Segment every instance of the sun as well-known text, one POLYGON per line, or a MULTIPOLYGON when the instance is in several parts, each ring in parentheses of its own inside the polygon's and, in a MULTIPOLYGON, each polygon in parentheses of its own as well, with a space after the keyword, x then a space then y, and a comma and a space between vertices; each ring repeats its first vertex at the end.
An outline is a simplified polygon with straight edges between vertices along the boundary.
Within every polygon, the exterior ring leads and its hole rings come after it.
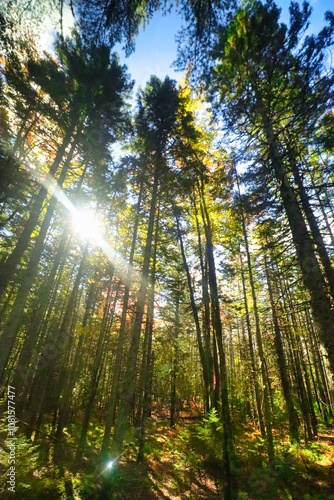
POLYGON ((76 233, 85 239, 88 239, 98 241, 102 238, 102 228, 100 223, 96 217, 93 213, 87 210, 74 210, 72 213, 72 225, 76 233))

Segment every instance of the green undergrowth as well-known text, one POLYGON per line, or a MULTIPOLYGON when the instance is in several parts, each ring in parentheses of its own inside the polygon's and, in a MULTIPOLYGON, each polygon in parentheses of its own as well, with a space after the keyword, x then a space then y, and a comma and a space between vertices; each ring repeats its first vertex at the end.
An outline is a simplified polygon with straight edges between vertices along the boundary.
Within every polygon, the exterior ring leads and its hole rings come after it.
MULTIPOLYGON (((5 425, 1 423, 0 432, 1 443, 0 470, 2 478, 0 489, 0 498, 6 500, 12 498, 28 500, 33 499, 72 499, 76 500, 95 499, 143 500, 160 499, 221 499, 224 474, 222 463, 222 426, 217 413, 213 411, 206 417, 193 421, 181 420, 173 430, 166 420, 148 420, 145 463, 136 464, 136 437, 134 431, 128 432, 124 457, 118 467, 107 467, 108 462, 102 460, 100 452, 103 429, 100 425, 92 424, 89 429, 87 446, 83 450, 79 445, 80 430, 75 424, 65 429, 64 439, 60 442, 51 437, 51 428, 45 426, 40 434, 36 435, 34 442, 24 436, 21 429, 17 430, 15 464, 16 482, 15 493, 9 492, 6 483, 9 451, 5 425)), ((323 427, 318 438, 310 442, 290 443, 286 435, 275 436, 275 459, 269 463, 266 452, 266 443, 252 425, 240 425, 235 433, 235 447, 236 455, 234 468, 239 500, 248 499, 334 500, 334 429, 323 427)))

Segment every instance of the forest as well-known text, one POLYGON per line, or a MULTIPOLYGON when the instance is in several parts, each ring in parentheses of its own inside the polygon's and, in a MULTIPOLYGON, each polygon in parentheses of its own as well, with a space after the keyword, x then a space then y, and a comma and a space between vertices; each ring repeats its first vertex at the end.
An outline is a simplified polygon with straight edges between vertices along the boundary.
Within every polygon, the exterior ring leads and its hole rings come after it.
POLYGON ((326 12, 320 31, 310 32, 312 9, 309 2, 290 2, 287 22, 283 22, 280 4, 270 0, 4 0, 0 6, 0 447, 0 499, 120 499, 334 500, 334 12, 326 12), (184 26, 177 36, 178 53, 174 66, 183 74, 178 81, 153 75, 137 91, 131 75, 117 52, 120 46, 128 56, 136 50, 136 35, 158 13, 179 15, 184 26), (57 21, 52 48, 39 44, 38 33, 48 16, 57 21), (74 21, 70 36, 63 30, 65 8, 71 10, 74 21))

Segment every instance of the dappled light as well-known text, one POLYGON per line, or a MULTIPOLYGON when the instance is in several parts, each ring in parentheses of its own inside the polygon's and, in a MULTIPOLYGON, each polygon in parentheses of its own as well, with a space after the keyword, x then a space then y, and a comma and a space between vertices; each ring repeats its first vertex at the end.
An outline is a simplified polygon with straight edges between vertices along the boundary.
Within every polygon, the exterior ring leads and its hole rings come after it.
POLYGON ((291 2, 288 12, 283 0, 228 1, 78 1, 7 0, 0 5, 0 446, 1 499, 210 500, 334 500, 334 153, 333 76, 334 12, 319 20, 327 2, 319 0, 314 15, 309 3, 291 2), (163 54, 176 58, 173 68, 183 71, 181 76, 154 74, 135 50, 137 42, 158 67, 163 54), (179 27, 177 46, 167 47, 179 27))

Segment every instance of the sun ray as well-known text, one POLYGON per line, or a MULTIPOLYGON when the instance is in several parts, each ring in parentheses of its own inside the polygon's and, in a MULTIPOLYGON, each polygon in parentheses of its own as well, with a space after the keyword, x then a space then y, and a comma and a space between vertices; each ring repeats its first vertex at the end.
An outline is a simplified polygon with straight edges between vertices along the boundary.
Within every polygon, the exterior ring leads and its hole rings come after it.
POLYGON ((56 197, 59 202, 68 210, 71 215, 73 221, 73 225, 81 236, 86 239, 91 240, 94 244, 100 248, 113 265, 118 275, 124 284, 128 286, 131 284, 138 273, 126 260, 119 252, 112 248, 102 235, 102 228, 96 217, 88 211, 84 211, 78 210, 61 188, 57 184, 54 178, 48 174, 42 183, 52 196, 56 197))

